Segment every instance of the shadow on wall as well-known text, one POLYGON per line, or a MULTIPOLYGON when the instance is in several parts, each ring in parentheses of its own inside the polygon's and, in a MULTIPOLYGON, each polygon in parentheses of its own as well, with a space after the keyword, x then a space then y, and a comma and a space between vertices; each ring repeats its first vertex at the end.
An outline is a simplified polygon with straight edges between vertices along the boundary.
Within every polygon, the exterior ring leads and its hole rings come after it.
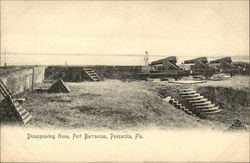
POLYGON ((55 80, 60 78, 64 81, 69 82, 75 82, 88 81, 89 79, 86 75, 83 70, 85 68, 90 68, 94 70, 100 77, 102 79, 121 79, 119 80, 126 79, 138 79, 138 73, 140 73, 142 68, 142 66, 76 66, 72 67, 64 66, 50 66, 45 69, 45 79, 48 80, 55 80))
MULTIPOLYGON (((5 85, 8 89, 12 95, 20 94, 21 93, 27 90, 32 90, 32 88, 38 84, 43 82, 44 79, 44 75, 45 67, 27 67, 29 68, 19 69, 14 71, 10 71, 0 75, 0 78, 5 85)), ((4 99, 3 98, 2 94, 1 96, 0 94, 0 100, 4 99)))

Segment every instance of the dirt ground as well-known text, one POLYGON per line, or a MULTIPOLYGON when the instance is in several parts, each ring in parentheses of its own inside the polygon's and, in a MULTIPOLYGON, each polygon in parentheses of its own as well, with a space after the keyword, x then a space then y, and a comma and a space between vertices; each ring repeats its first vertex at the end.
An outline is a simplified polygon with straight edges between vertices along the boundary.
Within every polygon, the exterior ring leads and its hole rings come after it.
MULTIPOLYGON (((71 93, 49 93, 45 92, 39 93, 29 93, 25 94, 26 100, 22 106, 29 111, 33 117, 27 126, 45 128, 81 128, 98 130, 103 129, 133 129, 153 127, 164 129, 183 128, 206 128, 224 130, 228 128, 232 123, 234 119, 240 119, 249 125, 250 105, 249 100, 244 105, 236 104, 241 109, 223 108, 223 113, 209 119, 202 119, 188 115, 182 111, 177 109, 163 100, 160 96, 163 91, 167 95, 173 95, 177 93, 179 89, 184 87, 199 90, 204 93, 209 89, 203 89, 208 87, 219 88, 229 88, 235 90, 248 90, 249 86, 248 77, 236 76, 223 81, 209 81, 205 83, 186 85, 169 83, 165 81, 152 82, 144 81, 123 82, 118 80, 109 80, 98 82, 94 82, 64 83, 71 89, 71 93)), ((49 88, 52 83, 44 83, 39 86, 45 89, 49 88)), ((229 102, 224 97, 217 102, 229 102)), ((249 92, 245 95, 248 99, 249 92)), ((231 103, 236 102, 231 100, 231 103)))
MULTIPOLYGON (((199 119, 186 114, 182 111, 178 110, 162 100, 157 93, 148 89, 146 82, 123 82, 115 80, 108 80, 110 81, 94 82, 70 83, 66 83, 70 88, 72 92, 64 94, 48 93, 32 93, 26 95, 27 100, 23 106, 25 108, 29 111, 33 118, 29 125, 36 127, 57 127, 76 128, 101 129, 99 128, 115 129, 155 127, 164 128, 204 128, 208 127, 213 128, 217 128, 217 124, 208 123, 204 120, 199 119)), ((49 87, 50 84, 46 83, 43 87, 49 87)))

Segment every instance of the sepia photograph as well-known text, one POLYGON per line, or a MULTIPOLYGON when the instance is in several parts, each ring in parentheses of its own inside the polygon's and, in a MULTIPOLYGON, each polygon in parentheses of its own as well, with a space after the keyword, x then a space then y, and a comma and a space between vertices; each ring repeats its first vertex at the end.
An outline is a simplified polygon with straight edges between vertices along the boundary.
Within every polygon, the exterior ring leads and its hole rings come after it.
POLYGON ((97 1, 79 0, 74 1, 60 0, 0 0, 0 122, 0 162, 7 162, 250 162, 250 140, 249 129, 250 121, 250 79, 249 36, 249 0, 208 0, 204 1, 194 0, 163 1, 145 0, 97 1))

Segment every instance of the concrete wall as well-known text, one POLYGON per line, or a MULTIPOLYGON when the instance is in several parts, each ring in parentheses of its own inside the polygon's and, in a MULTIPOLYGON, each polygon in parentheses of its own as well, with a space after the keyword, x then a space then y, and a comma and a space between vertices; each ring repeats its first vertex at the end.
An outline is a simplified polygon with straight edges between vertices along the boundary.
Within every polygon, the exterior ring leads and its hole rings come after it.
POLYGON ((54 80, 60 78, 61 78, 65 81, 69 81, 73 82, 82 81, 88 80, 84 73, 83 68, 91 68, 103 79, 138 79, 138 73, 141 72, 142 66, 50 66, 45 69, 45 79, 49 79, 54 80))
MULTIPOLYGON (((3 74, 0 74, 0 78, 9 90, 12 95, 13 93, 13 95, 21 93, 27 90, 33 89, 32 88, 32 86, 34 86, 42 82, 44 78, 44 75, 45 67, 30 67, 28 68, 22 69, 14 71, 10 71, 3 74)), ((4 96, 0 95, 0 99, 3 99, 3 97, 4 96)))
POLYGON ((33 67, 33 81, 35 85, 43 82, 44 78, 45 71, 45 67, 33 67))

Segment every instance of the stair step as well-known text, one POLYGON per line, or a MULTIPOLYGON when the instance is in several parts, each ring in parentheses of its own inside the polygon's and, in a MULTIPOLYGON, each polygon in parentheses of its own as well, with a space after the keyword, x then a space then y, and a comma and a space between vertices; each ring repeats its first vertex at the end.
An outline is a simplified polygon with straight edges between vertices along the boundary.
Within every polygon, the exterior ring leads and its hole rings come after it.
POLYGON ((90 76, 96 76, 98 75, 93 73, 91 74, 87 74, 90 76))
POLYGON ((18 112, 20 116, 24 114, 26 111, 26 110, 22 108, 23 109, 18 110, 18 112))
POLYGON ((181 104, 176 106, 178 109, 182 109, 183 107, 181 104))
POLYGON ((16 110, 18 111, 23 109, 21 105, 17 105, 19 106, 15 106, 16 110))
POLYGON ((197 92, 195 91, 188 91, 186 92, 180 92, 181 95, 185 95, 194 94, 197 92))
POLYGON ((205 101, 201 103, 193 103, 194 106, 200 106, 207 105, 213 103, 210 101, 205 101))
POLYGON ((89 75, 95 75, 97 74, 91 73, 86 73, 89 75))
POLYGON ((84 69, 84 71, 93 71, 93 70, 89 68, 85 68, 87 69, 84 69))
POLYGON ((94 74, 88 74, 88 76, 97 76, 94 74))
POLYGON ((98 77, 90 76, 92 80, 93 79, 100 79, 98 77))
POLYGON ((208 112, 218 110, 220 108, 217 106, 213 106, 215 107, 207 108, 199 109, 200 112, 208 112))
POLYGON ((183 106, 181 106, 180 109, 183 110, 186 108, 183 106))
POLYGON ((174 104, 178 103, 178 101, 174 100, 173 101, 174 104))
POLYGON ((169 103, 170 103, 176 107, 177 108, 181 110, 190 115, 195 116, 192 112, 193 111, 191 111, 184 106, 172 97, 169 101, 169 103))
POLYGON ((194 100, 188 101, 191 103, 202 103, 206 101, 208 101, 208 99, 204 98, 199 100, 194 100))
POLYGON ((201 112, 204 114, 212 114, 217 113, 223 111, 221 109, 217 109, 217 110, 206 112, 201 112))
POLYGON ((23 120, 24 125, 25 124, 29 122, 31 120, 32 116, 30 114, 24 119, 23 120))
POLYGON ((30 115, 27 111, 25 114, 21 115, 21 118, 24 119, 30 115))
POLYGON ((12 102, 15 107, 16 107, 20 106, 18 102, 13 100, 12 102))
POLYGON ((193 91, 191 89, 181 89, 180 92, 186 92, 193 91))
POLYGON ((180 95, 184 98, 193 97, 197 97, 201 95, 198 93, 196 93, 194 94, 180 95))
POLYGON ((215 104, 207 104, 209 105, 197 106, 196 109, 203 109, 215 107, 215 104))
POLYGON ((200 100, 204 98, 204 96, 196 96, 198 97, 185 98, 183 99, 188 100, 200 100))

